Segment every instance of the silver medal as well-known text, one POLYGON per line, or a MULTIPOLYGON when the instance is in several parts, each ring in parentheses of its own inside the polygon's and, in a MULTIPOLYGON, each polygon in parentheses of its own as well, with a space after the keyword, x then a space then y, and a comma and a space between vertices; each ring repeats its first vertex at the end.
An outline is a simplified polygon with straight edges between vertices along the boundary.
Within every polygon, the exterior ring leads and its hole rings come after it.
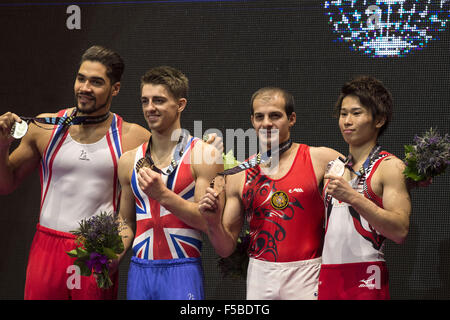
POLYGON ((332 161, 331 165, 328 170, 328 173, 332 175, 338 176, 342 176, 344 173, 345 167, 345 163, 341 160, 339 158, 333 161, 332 161))
POLYGON ((11 130, 11 136, 16 139, 21 139, 26 133, 28 129, 28 125, 26 121, 22 120, 22 122, 15 122, 12 127, 11 130))

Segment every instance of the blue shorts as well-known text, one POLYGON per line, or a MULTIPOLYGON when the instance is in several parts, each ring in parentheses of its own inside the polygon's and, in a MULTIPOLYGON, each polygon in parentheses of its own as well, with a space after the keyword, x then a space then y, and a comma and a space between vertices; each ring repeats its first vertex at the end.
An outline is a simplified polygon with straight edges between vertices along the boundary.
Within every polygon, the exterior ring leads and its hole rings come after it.
POLYGON ((189 258, 158 260, 147 260, 138 258, 133 256, 129 267, 127 287, 127 300, 204 300, 203 275, 201 262, 201 258, 189 258))

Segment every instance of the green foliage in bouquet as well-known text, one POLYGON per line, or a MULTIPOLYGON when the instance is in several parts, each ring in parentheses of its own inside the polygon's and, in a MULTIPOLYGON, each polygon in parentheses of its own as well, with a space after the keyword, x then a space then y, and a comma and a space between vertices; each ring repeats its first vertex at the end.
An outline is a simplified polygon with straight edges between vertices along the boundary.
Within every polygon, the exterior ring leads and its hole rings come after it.
POLYGON ((223 160, 224 166, 224 170, 226 170, 234 167, 240 164, 240 162, 236 160, 236 159, 233 154, 233 150, 231 148, 230 151, 226 154, 222 153, 223 160))

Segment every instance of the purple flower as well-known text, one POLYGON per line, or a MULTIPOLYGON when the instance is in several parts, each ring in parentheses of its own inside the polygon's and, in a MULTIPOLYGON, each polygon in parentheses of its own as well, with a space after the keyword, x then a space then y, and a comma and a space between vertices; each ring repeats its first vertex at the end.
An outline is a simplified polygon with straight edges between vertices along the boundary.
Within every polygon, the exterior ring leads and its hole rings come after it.
POLYGON ((449 164, 450 158, 450 137, 447 133, 445 136, 442 136, 432 128, 422 136, 414 135, 414 145, 406 146, 405 163, 407 167, 404 172, 406 176, 412 178, 417 181, 423 180, 427 178, 436 176, 444 172, 449 164))
POLYGON ((438 136, 433 136, 429 138, 429 144, 436 144, 440 142, 441 138, 438 136))
POLYGON ((106 256, 99 254, 93 251, 90 255, 90 259, 86 261, 86 265, 89 269, 94 270, 95 273, 101 273, 103 269, 103 266, 107 266, 108 264, 108 259, 106 256))

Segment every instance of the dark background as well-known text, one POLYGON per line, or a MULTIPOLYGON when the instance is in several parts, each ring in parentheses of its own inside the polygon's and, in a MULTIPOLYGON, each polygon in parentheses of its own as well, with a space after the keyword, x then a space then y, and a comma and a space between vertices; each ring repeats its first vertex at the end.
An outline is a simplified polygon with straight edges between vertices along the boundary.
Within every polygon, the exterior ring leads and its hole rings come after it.
MULTIPOLYGON (((0 37, 1 41, 0 64, 0 114, 10 110, 25 117, 73 106, 73 85, 81 55, 90 45, 99 44, 117 50, 124 58, 126 65, 120 95, 113 100, 112 111, 120 114, 127 121, 145 125, 139 103, 139 78, 148 68, 163 64, 179 68, 189 77, 191 89, 187 108, 182 115, 182 125, 193 133, 193 121, 202 121, 203 131, 214 127, 225 133, 226 128, 250 129, 249 102, 251 94, 262 86, 273 85, 282 87, 293 93, 296 100, 297 123, 291 132, 295 141, 316 146, 328 146, 346 154, 346 146, 340 135, 336 119, 332 117, 332 108, 342 84, 356 75, 369 74, 381 79, 392 92, 395 104, 393 121, 379 143, 387 150, 403 158, 403 145, 412 142, 414 134, 421 134, 432 126, 443 132, 450 132, 449 85, 449 65, 450 33, 447 29, 439 34, 439 39, 403 57, 377 58, 350 49, 348 44, 336 41, 321 1, 169 1, 75 2, 81 9, 81 29, 69 30, 66 26, 68 2, 0 2, 0 37)), ((450 173, 435 179, 429 188, 412 191, 413 209, 409 236, 404 245, 397 245, 387 240, 385 251, 390 274, 391 295, 393 299, 450 299, 450 173)), ((12 195, 0 196, 0 299, 22 299, 28 253, 39 215, 40 187, 37 170, 12 195)), ((245 299, 245 282, 223 279, 216 265, 217 257, 206 239, 203 248, 206 299, 245 299)), ((119 299, 125 299, 127 264, 121 265, 119 299)))

